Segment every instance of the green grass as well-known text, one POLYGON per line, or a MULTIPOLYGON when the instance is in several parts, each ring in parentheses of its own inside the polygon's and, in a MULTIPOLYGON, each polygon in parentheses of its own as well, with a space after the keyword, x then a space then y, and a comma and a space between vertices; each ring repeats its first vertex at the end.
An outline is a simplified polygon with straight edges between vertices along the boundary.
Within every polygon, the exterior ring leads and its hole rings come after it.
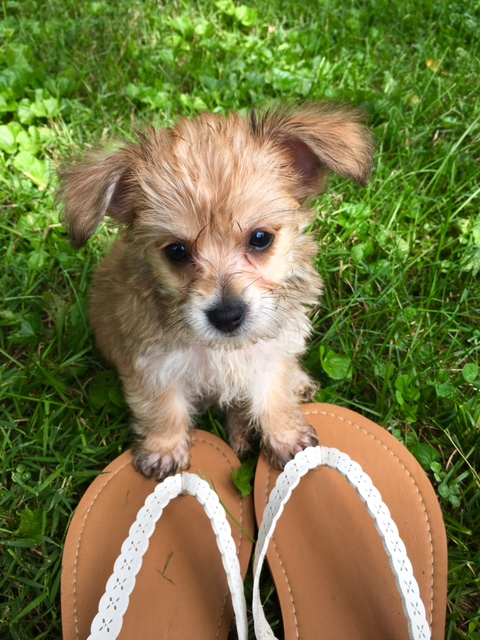
POLYGON ((128 445, 127 415, 116 374, 104 367, 91 341, 86 307, 90 274, 112 238, 107 228, 79 253, 70 248, 53 201, 57 186, 52 167, 72 152, 146 122, 170 123, 180 114, 192 115, 201 110, 245 109, 273 101, 334 98, 363 105, 371 114, 378 145, 374 177, 365 191, 336 178, 316 204, 320 251, 317 266, 325 281, 325 295, 314 318, 315 332, 306 362, 322 385, 318 399, 353 407, 392 430, 418 458, 436 487, 446 520, 450 558, 447 639, 480 638, 480 435, 480 218, 479 141, 480 13, 478 4, 466 0, 285 2, 249 3, 125 0, 113 3, 64 0, 3 0, 0 10, 0 243, 2 259, 0 325, 0 422, 2 455, 0 497, 0 637, 20 639, 61 638, 59 599, 61 549, 69 519, 82 493, 101 468, 128 445))

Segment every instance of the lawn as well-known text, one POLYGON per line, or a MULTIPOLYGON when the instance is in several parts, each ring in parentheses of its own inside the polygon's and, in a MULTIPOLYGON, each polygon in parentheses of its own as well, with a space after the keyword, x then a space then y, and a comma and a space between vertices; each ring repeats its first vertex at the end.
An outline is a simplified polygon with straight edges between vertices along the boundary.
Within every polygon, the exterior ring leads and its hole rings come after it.
MULTIPOLYGON (((128 418, 117 376, 99 359, 89 330, 87 308, 90 275, 116 233, 107 226, 81 252, 71 249, 56 202, 55 167, 65 158, 92 144, 129 133, 146 122, 163 125, 207 109, 222 113, 288 100, 332 99, 360 104, 369 112, 378 144, 373 179, 366 190, 335 177, 324 195, 315 202, 320 251, 317 263, 326 291, 314 315, 315 332, 305 362, 322 386, 316 399, 352 407, 389 429, 417 457, 434 484, 446 519, 450 563, 446 639, 480 638, 480 172, 480 6, 470 1, 326 0, 320 2, 207 0, 203 2, 136 0, 77 2, 73 0, 4 0, 0 14, 0 287, 2 302, 0 309, 0 637, 22 640, 61 639, 59 596, 62 545, 71 514, 89 483, 108 462, 129 445, 128 418)), ((217 418, 209 414, 202 426, 218 430, 217 418)))

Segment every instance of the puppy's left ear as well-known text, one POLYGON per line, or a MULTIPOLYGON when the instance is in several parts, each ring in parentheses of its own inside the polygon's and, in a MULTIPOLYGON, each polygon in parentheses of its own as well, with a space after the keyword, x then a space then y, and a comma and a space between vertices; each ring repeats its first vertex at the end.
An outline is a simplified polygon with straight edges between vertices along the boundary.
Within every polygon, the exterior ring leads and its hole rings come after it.
POLYGON ((65 167, 59 171, 62 185, 57 199, 64 204, 64 220, 70 234, 72 244, 76 249, 84 246, 107 214, 121 224, 128 224, 133 218, 130 160, 125 148, 111 153, 95 152, 89 154, 82 162, 65 167))
POLYGON ((275 144, 282 153, 288 165, 293 169, 298 184, 296 196, 302 199, 318 195, 322 189, 329 172, 332 171, 342 176, 353 179, 364 187, 370 176, 374 151, 374 139, 371 130, 363 124, 366 118, 365 113, 361 110, 328 103, 315 103, 292 110, 281 110, 267 114, 261 122, 252 117, 252 128, 275 144))

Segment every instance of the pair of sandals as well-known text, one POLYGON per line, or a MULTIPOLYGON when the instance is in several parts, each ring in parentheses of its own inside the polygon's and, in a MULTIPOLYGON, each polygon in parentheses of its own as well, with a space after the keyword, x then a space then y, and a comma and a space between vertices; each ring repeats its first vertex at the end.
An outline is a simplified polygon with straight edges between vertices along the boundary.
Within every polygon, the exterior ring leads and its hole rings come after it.
POLYGON ((218 437, 199 429, 193 433, 191 468, 158 484, 134 471, 129 450, 113 461, 88 489, 74 515, 65 544, 62 581, 62 615, 64 640, 106 639, 137 640, 226 640, 234 617, 239 640, 247 640, 248 633, 243 581, 251 560, 255 534, 252 609, 256 640, 275 639, 261 607, 260 576, 265 556, 277 591, 283 619, 284 640, 419 640, 444 638, 447 576, 447 544, 442 514, 434 491, 424 471, 407 449, 383 428, 352 411, 323 403, 304 406, 307 422, 316 429, 321 446, 299 452, 282 473, 271 468, 262 455, 257 466, 253 496, 242 497, 232 481, 232 473, 241 465, 232 450, 218 437))

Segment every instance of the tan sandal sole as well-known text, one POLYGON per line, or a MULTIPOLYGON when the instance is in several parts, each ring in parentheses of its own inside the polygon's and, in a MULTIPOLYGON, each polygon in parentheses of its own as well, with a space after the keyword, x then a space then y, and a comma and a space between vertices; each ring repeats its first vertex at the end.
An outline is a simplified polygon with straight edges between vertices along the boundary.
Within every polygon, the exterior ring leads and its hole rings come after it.
MULTIPOLYGON (((307 474, 295 490, 280 519, 266 555, 280 601, 286 640, 409 640, 407 624, 393 574, 380 537, 371 518, 353 488, 335 471, 323 467, 307 474)), ((347 409, 324 404, 311 404, 304 407, 308 422, 317 430, 321 445, 340 449, 361 465, 381 494, 389 509, 407 549, 431 626, 433 640, 443 640, 446 607, 447 567, 446 535, 441 510, 434 491, 423 469, 405 447, 383 428, 347 409)), ((255 511, 260 522, 271 491, 279 474, 261 457, 257 468, 255 482, 255 511)))
MULTIPOLYGON (((179 496, 167 506, 153 534, 132 594, 119 638, 123 640, 226 640, 234 616, 225 572, 210 523, 200 504, 192 496, 179 496)), ((83 640, 89 636, 91 623, 97 612, 99 602, 129 529, 146 498, 155 488, 156 482, 145 478, 133 469, 131 453, 127 451, 112 462, 92 484, 83 497, 72 519, 64 548, 62 583, 62 619, 64 640, 83 640)), ((191 472, 199 475, 210 483, 227 509, 243 577, 250 561, 254 531, 253 500, 241 498, 231 479, 231 473, 241 465, 232 450, 220 439, 205 431, 196 431, 192 433, 191 472)))

